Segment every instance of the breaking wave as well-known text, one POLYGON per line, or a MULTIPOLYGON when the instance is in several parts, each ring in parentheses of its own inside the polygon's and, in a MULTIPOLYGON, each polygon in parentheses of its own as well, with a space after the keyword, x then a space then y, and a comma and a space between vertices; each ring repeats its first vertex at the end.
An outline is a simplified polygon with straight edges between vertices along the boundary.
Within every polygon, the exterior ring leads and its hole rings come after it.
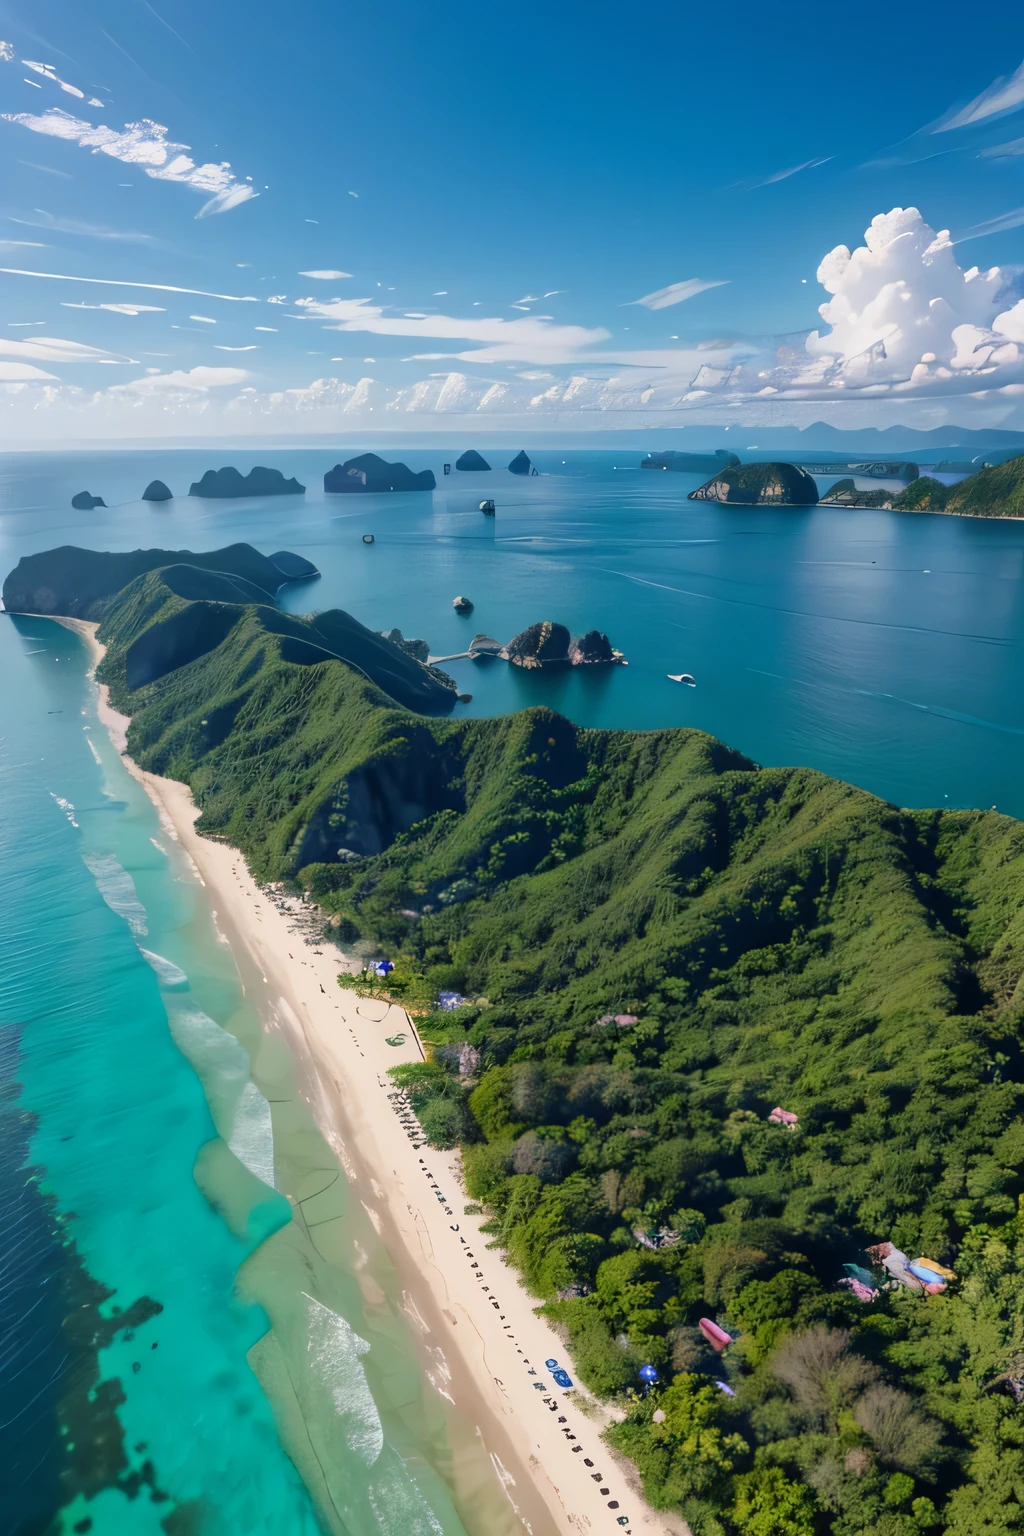
POLYGON ((187 974, 178 966, 167 958, 154 953, 139 945, 140 952, 156 974, 161 988, 165 990, 185 990, 189 984, 187 974))
POLYGON ((303 1292, 307 1303, 307 1333, 309 1358, 321 1382, 328 1388, 340 1431, 348 1447, 368 1467, 378 1459, 384 1444, 383 1427, 360 1360, 370 1347, 350 1326, 345 1319, 303 1292))

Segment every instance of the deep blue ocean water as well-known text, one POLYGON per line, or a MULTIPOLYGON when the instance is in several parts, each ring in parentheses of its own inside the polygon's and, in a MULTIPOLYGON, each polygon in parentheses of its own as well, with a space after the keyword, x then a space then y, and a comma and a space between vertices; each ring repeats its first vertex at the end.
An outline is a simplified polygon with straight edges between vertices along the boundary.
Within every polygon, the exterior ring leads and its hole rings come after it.
MULTIPOLYGON (((493 714, 543 700, 588 726, 698 726, 764 764, 813 766, 904 805, 982 805, 1024 815, 1024 694, 1018 685, 1024 629, 1024 523, 864 511, 730 509, 685 499, 700 477, 639 470, 638 450, 537 452, 538 478, 441 472, 460 450, 383 450, 437 475, 436 493, 324 497, 322 473, 353 449, 164 450, 0 456, 0 565, 6 571, 22 553, 69 541, 101 548, 209 548, 244 539, 267 552, 286 547, 310 557, 324 575, 282 599, 297 610, 341 605, 370 626, 426 637, 435 655, 455 653, 479 630, 504 641, 536 619, 558 619, 575 631, 599 627, 629 659, 629 667, 595 675, 540 676, 502 665, 456 661, 447 668, 473 697, 470 714, 493 714), (244 469, 265 461, 306 484, 307 496, 211 503, 182 496, 157 508, 137 501, 147 481, 157 475, 179 494, 207 468, 231 462, 244 469), (85 515, 70 509, 71 494, 83 488, 102 495, 110 506, 85 515), (463 619, 450 608, 455 594, 470 596, 476 608, 463 619), (667 673, 692 672, 696 690, 668 682, 667 673), (497 501, 493 520, 477 511, 484 495, 497 501)), ((512 453, 481 447, 492 463, 504 467, 512 453)))
MULTIPOLYGON (((79 640, 46 620, 3 619, 0 623, 0 1338, 0 1479, 4 1487, 3 1532, 313 1533, 318 1523, 357 1536, 473 1531, 452 1468, 464 1430, 429 1391, 397 1306, 365 1306, 348 1248, 321 1262, 290 1217, 284 1194, 308 1193, 311 1163, 330 1158, 303 1117, 283 1062, 266 1045, 199 888, 97 722, 79 640), (388 1449, 371 1469, 360 1454, 369 1422, 388 1449), (337 1419, 333 1378, 344 1382, 358 1422, 337 1419), (364 1371, 354 1337, 370 1342, 364 1371), (303 1434, 320 1470, 303 1462, 303 1434)), ((630 666, 550 677, 466 659, 448 664, 480 716, 544 701, 589 726, 698 725, 766 764, 810 764, 905 805, 991 805, 1024 815, 1021 667, 1024 525, 883 512, 731 510, 685 500, 697 478, 639 471, 637 452, 537 453, 539 477, 441 475, 455 449, 400 455, 439 476, 435 494, 324 498, 322 471, 352 450, 142 451, 0 456, 0 575, 24 553, 70 542, 97 548, 212 548, 238 540, 305 553, 324 574, 282 595, 296 611, 342 605, 368 624, 425 637, 437 656, 461 650, 478 629, 504 640, 537 618, 606 630, 630 666), (308 496, 222 504, 181 498, 155 508, 136 499, 154 475, 181 492, 208 467, 273 463, 309 486, 308 496), (68 504, 81 488, 103 495, 109 506, 84 515, 68 504), (457 592, 476 604, 467 620, 450 608, 457 592), (693 691, 666 680, 680 670, 696 675, 693 691), (483 495, 498 502, 494 520, 476 509, 483 495)), ((386 1255, 341 1181, 340 1229, 393 1297, 386 1255)), ((506 1522, 495 1512, 475 1527, 502 1536, 506 1522)))

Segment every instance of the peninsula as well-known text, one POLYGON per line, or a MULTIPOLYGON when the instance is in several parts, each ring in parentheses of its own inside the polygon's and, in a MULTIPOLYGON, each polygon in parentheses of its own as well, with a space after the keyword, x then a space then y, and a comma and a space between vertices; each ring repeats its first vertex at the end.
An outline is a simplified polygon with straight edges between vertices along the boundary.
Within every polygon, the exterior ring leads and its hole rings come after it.
MULTIPOLYGON (((458 1226, 466 1193, 475 1204, 473 1266, 493 1264, 479 1231, 504 1254, 572 1349, 554 1346, 571 1376, 617 1409, 606 1439, 637 1464, 650 1502, 732 1536, 771 1530, 784 1513, 791 1533, 940 1529, 961 1536, 1019 1529, 1024 1251, 1021 1019, 1024 1008, 1024 850, 1019 823, 993 812, 905 811, 809 769, 765 769, 697 730, 585 731, 544 707, 493 720, 444 719, 399 695, 397 661, 373 675, 344 650, 370 633, 344 615, 299 620, 245 594, 264 556, 188 555, 131 572, 131 556, 95 556, 88 592, 75 592, 66 550, 24 562, 3 586, 8 608, 51 591, 50 613, 91 614, 107 649, 99 674, 129 722, 127 748, 142 768, 190 787, 200 814, 194 831, 240 849, 254 877, 306 892, 338 934, 376 945, 394 969, 356 981, 357 990, 414 1016, 427 1059, 406 1051, 393 1077, 426 1169, 458 1226)), ((638 1503, 568 1396, 540 1380, 534 1410, 552 1413, 537 1467, 579 1510, 573 1440, 599 1475, 586 1513, 593 1531, 640 1524, 638 1503)), ((537 1327, 502 1265, 498 1305, 473 1314, 495 1360, 507 1346, 503 1328, 537 1327)), ((344 1092, 337 1029, 308 1027, 307 1047, 344 1092)), ((378 634, 373 642, 428 675, 409 651, 378 634)))

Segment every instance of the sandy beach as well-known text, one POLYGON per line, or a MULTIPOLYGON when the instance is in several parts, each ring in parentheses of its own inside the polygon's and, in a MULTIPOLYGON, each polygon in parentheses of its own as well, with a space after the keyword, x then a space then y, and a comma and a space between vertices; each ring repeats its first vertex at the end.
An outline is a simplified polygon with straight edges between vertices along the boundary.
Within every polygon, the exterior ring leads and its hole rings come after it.
MULTIPOLYGON (((421 1059, 422 1047, 406 1012, 381 1000, 369 1000, 339 986, 340 961, 332 946, 307 943, 308 923, 296 906, 255 884, 238 849, 196 833, 197 811, 187 785, 142 772, 126 754, 127 718, 113 710, 101 685, 99 715, 131 771, 145 787, 167 828, 191 858, 232 947, 243 946, 266 994, 255 1000, 267 1022, 285 1020, 319 1128, 345 1168, 366 1169, 367 1212, 408 1283, 408 1309, 430 1344, 459 1365, 443 1388, 450 1397, 469 1379, 480 1436, 526 1530, 541 1536, 545 1529, 562 1533, 687 1533, 685 1522, 645 1506, 633 1467, 611 1454, 599 1437, 608 1412, 582 1388, 559 1389, 544 1362, 550 1358, 576 1376, 562 1340, 533 1310, 537 1303, 479 1230, 484 1216, 467 1214, 458 1153, 437 1152, 424 1143, 415 1118, 387 1075, 388 1067, 421 1059)), ((96 664, 102 655, 93 623, 62 619, 87 642, 96 664)))

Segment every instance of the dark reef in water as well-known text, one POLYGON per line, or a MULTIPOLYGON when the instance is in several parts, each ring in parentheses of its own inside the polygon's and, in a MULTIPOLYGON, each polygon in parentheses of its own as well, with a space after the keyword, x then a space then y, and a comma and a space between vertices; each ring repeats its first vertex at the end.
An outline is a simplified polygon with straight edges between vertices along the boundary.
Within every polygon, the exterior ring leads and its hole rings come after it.
POLYGON ((226 466, 219 470, 208 470, 199 481, 191 485, 189 494, 196 497, 226 499, 246 496, 297 495, 305 493, 305 488, 295 478, 285 479, 281 471, 256 465, 245 477, 233 466, 226 466))
POLYGON ((403 462, 391 463, 372 453, 367 453, 338 464, 324 475, 324 491, 330 493, 352 493, 386 491, 417 491, 434 490, 436 483, 433 471, 412 472, 403 462))
POLYGON ((90 511, 98 507, 106 507, 106 503, 101 497, 93 495, 86 491, 82 491, 72 496, 71 505, 73 509, 90 511))

